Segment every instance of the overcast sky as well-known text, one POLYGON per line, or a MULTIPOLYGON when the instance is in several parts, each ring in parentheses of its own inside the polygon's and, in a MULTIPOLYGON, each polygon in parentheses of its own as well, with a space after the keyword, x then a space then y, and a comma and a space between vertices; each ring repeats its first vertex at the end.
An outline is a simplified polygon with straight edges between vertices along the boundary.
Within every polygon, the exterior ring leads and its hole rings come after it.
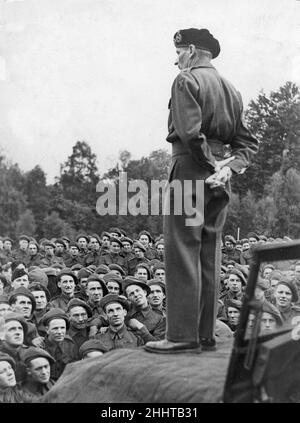
POLYGON ((178 72, 174 65, 175 53, 172 39, 176 30, 191 27, 208 28, 220 42, 221 54, 212 64, 237 87, 243 96, 245 107, 251 98, 256 98, 262 88, 267 94, 289 80, 300 84, 300 1, 292 0, 0 0, 0 145, 7 156, 24 170, 29 170, 38 164, 44 169, 50 183, 59 173, 59 165, 66 160, 77 140, 86 140, 97 155, 100 174, 113 165, 121 149, 128 149, 136 159, 158 148, 170 148, 165 139, 167 132, 167 107, 172 82, 178 72))

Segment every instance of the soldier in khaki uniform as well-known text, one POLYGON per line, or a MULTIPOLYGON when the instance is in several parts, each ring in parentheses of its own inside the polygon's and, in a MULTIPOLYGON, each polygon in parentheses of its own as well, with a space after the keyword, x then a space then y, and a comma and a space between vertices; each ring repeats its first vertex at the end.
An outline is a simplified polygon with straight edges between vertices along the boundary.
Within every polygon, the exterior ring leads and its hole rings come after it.
POLYGON ((149 352, 174 353, 190 351, 199 351, 200 344, 203 349, 215 349, 215 328, 221 260, 221 235, 226 216, 230 193, 229 182, 232 174, 243 173, 249 164, 251 157, 258 151, 258 142, 247 129, 242 119, 242 100, 238 91, 225 79, 220 75, 210 62, 220 54, 220 44, 207 29, 190 28, 178 31, 173 38, 178 57, 175 63, 181 71, 173 83, 170 103, 168 142, 172 143, 172 161, 168 182, 179 181, 183 192, 183 200, 179 203, 197 204, 198 195, 202 201, 192 216, 186 212, 184 206, 181 214, 177 214, 175 207, 179 201, 172 189, 166 207, 170 204, 170 213, 165 213, 164 230, 167 296, 167 331, 165 340, 158 342, 150 342, 145 347, 149 352), (228 143, 231 148, 231 157, 224 159, 224 147, 228 143), (192 181, 192 186, 190 190, 184 188, 184 181, 192 181), (202 182, 203 195, 196 186, 196 181, 202 182))

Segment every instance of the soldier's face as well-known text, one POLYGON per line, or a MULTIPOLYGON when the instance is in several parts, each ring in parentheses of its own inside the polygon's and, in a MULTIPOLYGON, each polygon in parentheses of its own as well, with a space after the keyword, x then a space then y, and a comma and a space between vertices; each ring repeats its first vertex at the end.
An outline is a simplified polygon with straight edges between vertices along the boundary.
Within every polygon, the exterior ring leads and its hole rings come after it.
POLYGON ((126 288, 126 294, 128 299, 135 304, 140 307, 147 305, 147 293, 140 286, 136 285, 131 285, 126 288))
POLYGON ((5 303, 0 303, 0 317, 5 317, 6 314, 10 311, 11 311, 11 308, 9 304, 5 303))
POLYGON ((13 368, 12 368, 10 363, 6 361, 0 361, 0 387, 1 389, 5 389, 10 387, 14 387, 16 384, 15 374, 13 368))
POLYGON ((114 253, 118 253, 120 252, 120 248, 121 248, 119 244, 116 242, 111 242, 110 249, 111 252, 114 253))
POLYGON ((13 311, 21 313, 25 318, 29 318, 32 312, 32 303, 30 299, 26 296, 22 295, 18 295, 16 298, 16 302, 11 305, 13 311))
POLYGON ((264 312, 262 314, 260 325, 260 334, 267 334, 276 330, 277 326, 276 320, 275 319, 270 313, 264 312))
POLYGON ((120 293, 120 288, 118 283, 113 281, 109 281, 108 283, 107 281, 107 288, 110 293, 119 295, 120 293))
POLYGON ((88 318, 87 311, 81 306, 75 306, 77 307, 72 307, 69 313, 70 322, 72 326, 73 326, 77 329, 83 329, 86 327, 88 318))
POLYGON ((102 245, 105 247, 109 247, 110 245, 110 238, 106 236, 103 236, 102 239, 102 245))
POLYGON ((296 265, 295 267, 294 276, 296 282, 300 282, 300 265, 296 265))
POLYGON ((257 239, 253 237, 250 237, 249 240, 249 245, 253 245, 257 243, 257 239))
POLYGON ((64 247, 62 244, 58 243, 56 245, 56 253, 63 253, 65 248, 64 247))
POLYGON ((63 319, 53 319, 49 322, 49 326, 47 327, 47 331, 48 337, 50 341, 58 342, 62 342, 64 340, 66 333, 66 321, 63 319))
POLYGON ((269 279, 271 274, 273 270, 270 268, 266 268, 263 273, 263 278, 268 279, 269 279))
POLYGON ((43 291, 32 291, 32 293, 35 299, 36 303, 36 310, 42 310, 46 308, 47 304, 47 300, 46 293, 43 291))
POLYGON ((234 244, 228 241, 225 242, 225 247, 229 250, 233 250, 234 244))
POLYGON ((23 328, 20 322, 18 321, 9 321, 5 323, 4 327, 5 329, 5 333, 4 338, 8 345, 9 345, 16 348, 17 347, 23 344, 24 338, 24 333, 23 328))
POLYGON ((98 303, 103 297, 103 290, 99 281, 89 281, 86 290, 87 295, 92 302, 94 302, 98 303))
POLYGON ((72 276, 68 275, 63 275, 58 283, 58 287, 61 289, 62 293, 69 295, 73 295, 75 288, 75 282, 72 276))
POLYGON ((128 242, 122 242, 123 246, 123 250, 126 252, 131 252, 131 244, 128 242))
POLYGON ((271 279, 270 284, 271 291, 274 292, 277 285, 279 281, 275 279, 271 279))
POLYGON ((149 239, 147 235, 141 235, 139 239, 140 242, 146 247, 148 247, 149 243, 149 239))
POLYGON ((276 306, 282 307, 283 308, 287 307, 291 304, 292 298, 292 293, 290 289, 285 285, 283 285, 279 283, 275 289, 274 295, 276 302, 276 306))
POLYGON ((28 246, 28 241, 24 240, 20 240, 19 242, 19 246, 22 251, 26 251, 28 246))
POLYGON ((85 249, 87 246, 87 240, 84 238, 79 238, 78 241, 78 243, 80 247, 81 248, 85 249))
POLYGON ((29 254, 29 255, 33 256, 37 254, 37 246, 34 244, 29 244, 28 250, 29 254))
POLYGON ((24 275, 18 278, 14 279, 14 281, 12 281, 11 286, 12 286, 14 290, 20 287, 23 287, 27 289, 29 285, 29 282, 28 275, 24 275))
POLYGON ((134 248, 134 252, 136 257, 139 258, 145 257, 144 256, 144 252, 139 248, 134 248))
POLYGON ((75 257, 78 256, 79 252, 78 248, 74 246, 71 246, 69 250, 71 256, 75 257))
POLYGON ((28 367, 28 373, 34 381, 44 384, 48 383, 50 379, 50 366, 49 362, 46 358, 42 357, 38 357, 30 361, 30 363, 28 367))
POLYGON ((149 303, 155 307, 161 306, 165 297, 165 296, 162 289, 159 285, 153 285, 150 287, 151 291, 151 292, 148 297, 149 301, 149 303))
POLYGON ((157 278, 163 282, 165 281, 165 270, 163 269, 157 269, 154 274, 155 278, 157 278))
POLYGON ((243 247, 243 251, 248 250, 250 246, 251 245, 247 242, 248 243, 244 243, 242 249, 243 247))
POLYGON ((100 249, 100 245, 97 239, 95 238, 91 238, 90 242, 90 246, 91 250, 96 251, 98 251, 100 249))
POLYGON ((46 246, 45 247, 45 253, 50 256, 53 256, 54 254, 54 248, 52 246, 48 245, 46 246))
POLYGON ((11 250, 12 246, 12 243, 10 241, 6 240, 5 242, 4 240, 3 247, 5 250, 11 250))
POLYGON ((140 269, 139 267, 135 273, 135 277, 141 280, 147 281, 148 279, 148 274, 146 269, 141 267, 140 269))
POLYGON ((228 279, 228 286, 229 290, 235 293, 240 292, 241 290, 242 284, 239 277, 236 275, 230 275, 228 279))
POLYGON ((179 47, 181 48, 176 48, 176 51, 177 57, 174 64, 181 70, 185 69, 188 67, 189 59, 189 51, 188 47, 179 47))
POLYGON ((106 306, 105 311, 110 325, 115 327, 123 325, 127 312, 120 303, 116 302, 115 303, 111 303, 106 306))
POLYGON ((158 253, 163 254, 164 252, 164 244, 158 244, 156 250, 157 248, 158 253))
POLYGON ((228 307, 227 316, 228 314, 228 320, 230 324, 237 325, 239 321, 240 311, 237 309, 233 307, 228 307))

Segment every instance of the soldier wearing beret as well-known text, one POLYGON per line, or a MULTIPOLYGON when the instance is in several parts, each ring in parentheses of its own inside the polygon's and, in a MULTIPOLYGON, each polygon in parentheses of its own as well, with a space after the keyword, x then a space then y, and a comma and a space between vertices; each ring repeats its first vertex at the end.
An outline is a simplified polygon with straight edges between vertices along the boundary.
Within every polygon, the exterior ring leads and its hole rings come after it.
POLYGON ((21 235, 19 238, 19 245, 17 249, 12 252, 12 257, 14 261, 19 261, 26 262, 28 259, 28 245, 30 241, 30 239, 29 237, 25 235, 21 235))
POLYGON ((82 265, 82 263, 83 259, 80 256, 80 252, 78 244, 74 242, 70 242, 69 247, 68 253, 64 256, 64 262, 66 267, 70 268, 75 265, 78 264, 82 265))
POLYGON ((79 256, 81 260, 82 262, 84 258, 88 253, 89 251, 88 248, 89 240, 89 236, 83 234, 79 234, 76 238, 76 242, 78 246, 79 250, 79 256))
POLYGON ((24 337, 24 344, 28 345, 41 346, 43 342, 43 338, 39 336, 39 334, 35 325, 31 320, 32 315, 35 310, 36 306, 35 299, 31 292, 27 288, 21 287, 14 291, 9 297, 9 303, 13 312, 20 313, 26 321, 27 325, 27 329, 26 334, 24 337))
POLYGON ((56 246, 53 242, 47 240, 43 242, 43 246, 45 251, 45 257, 41 259, 40 264, 41 267, 52 267, 57 264, 59 264, 65 267, 64 261, 62 257, 55 256, 55 252, 56 246))
POLYGON ((239 323, 240 314, 242 306, 242 301, 238 300, 231 299, 227 301, 226 306, 227 324, 234 333, 239 323))
POLYGON ((250 265, 252 260, 253 252, 253 248, 257 243, 259 241, 259 237, 256 233, 252 232, 251 232, 247 234, 248 244, 249 242, 249 247, 248 249, 244 249, 242 253, 241 254, 241 258, 240 263, 243 264, 250 265))
POLYGON ((300 306, 295 304, 298 300, 298 295, 297 290, 294 284, 287 280, 282 280, 278 282, 278 283, 275 289, 274 294, 275 306, 279 311, 283 320, 285 328, 295 324, 295 320, 293 321, 294 318, 300 316, 300 306))
POLYGON ((222 262, 228 261, 231 260, 240 263, 240 251, 239 251, 235 249, 236 241, 232 235, 226 235, 225 238, 225 245, 223 250, 222 251, 222 262))
POLYGON ((99 239, 97 235, 93 234, 90 238, 89 247, 90 250, 85 256, 82 263, 84 267, 89 267, 87 266, 93 265, 98 266, 100 263, 100 258, 101 254, 100 247, 101 244, 99 239))
POLYGON ((162 262, 155 264, 153 267, 153 278, 161 280, 164 284, 165 282, 165 267, 164 263, 160 263, 162 262))
POLYGON ((4 294, 5 295, 0 295, 0 318, 5 316, 10 310, 11 312, 11 308, 9 304, 8 296, 4 294))
POLYGON ((31 394, 29 394, 17 385, 16 376, 15 377, 16 364, 15 360, 8 354, 4 353, 0 353, 0 402, 5 404, 10 403, 30 403, 34 401, 35 397, 31 394))
POLYGON ((109 264, 108 267, 109 271, 114 273, 118 275, 122 278, 126 276, 126 273, 124 269, 120 265, 116 264, 112 263, 114 264, 109 264))
POLYGON ((34 241, 30 241, 28 245, 28 252, 26 262, 26 264, 28 268, 32 266, 40 266, 43 256, 39 251, 39 245, 34 241))
POLYGON ((120 266, 125 269, 126 267, 126 260, 121 254, 121 250, 123 246, 123 245, 120 239, 115 237, 111 237, 110 240, 110 244, 109 251, 105 254, 101 255, 100 260, 100 264, 104 264, 108 266, 111 264, 116 264, 120 266))
POLYGON ((134 253, 132 251, 133 244, 133 240, 131 238, 123 236, 120 239, 122 243, 122 249, 121 253, 122 255, 126 260, 127 261, 132 258, 134 257, 134 253))
POLYGON ((145 256, 146 249, 142 243, 138 241, 133 242, 133 247, 134 257, 128 259, 127 264, 127 274, 133 276, 136 268, 137 264, 144 262, 148 262, 149 261, 145 256))
POLYGON ((165 240, 161 239, 155 242, 155 248, 157 252, 157 257, 160 261, 164 262, 164 249, 165 249, 164 245, 164 241, 165 240))
POLYGON ((262 313, 260 323, 260 335, 266 335, 275 331, 283 325, 283 320, 281 315, 278 309, 273 305, 266 301, 265 301, 262 306, 262 313))
POLYGON ((8 237, 4 237, 3 240, 3 249, 1 252, 1 253, 5 259, 5 264, 8 262, 12 262, 13 260, 13 253, 12 251, 13 241, 12 239, 8 237))
POLYGON ((88 323, 89 319, 91 319, 92 315, 92 311, 88 304, 78 298, 74 298, 69 301, 67 311, 69 317, 70 327, 67 332, 67 333, 73 340, 79 349, 84 342, 88 340, 89 336, 89 332, 88 323))
POLYGON ((61 294, 54 297, 50 302, 50 307, 60 308, 67 312, 68 303, 71 299, 75 297, 75 290, 77 282, 77 278, 74 273, 69 270, 65 268, 58 274, 57 281, 57 287, 61 290, 61 294))
POLYGON ((55 359, 55 363, 52 363, 51 368, 51 377, 56 381, 60 376, 68 363, 78 360, 78 349, 71 337, 67 335, 67 331, 69 328, 69 320, 67 315, 62 309, 56 308, 52 308, 43 316, 43 322, 47 330, 47 335, 45 339, 45 350, 55 359))
POLYGON ((108 288, 109 293, 118 295, 122 294, 122 284, 123 278, 118 275, 111 272, 110 272, 103 276, 103 278, 106 284, 107 290, 108 288))
POLYGON ((24 345, 24 338, 27 333, 28 327, 27 323, 21 314, 10 311, 12 312, 7 312, 4 318, 4 331, 1 335, 2 337, 0 341, 0 352, 10 355, 16 363, 15 373, 17 382, 21 382, 25 381, 26 377, 26 367, 24 363, 24 354, 28 347, 29 346, 24 345))
POLYGON ((154 340, 164 339, 166 327, 166 318, 154 311, 150 305, 147 298, 151 291, 150 287, 146 283, 139 279, 132 277, 126 277, 123 283, 123 292, 131 303, 131 307, 127 316, 127 324, 132 330, 139 329, 138 323, 141 323, 145 326, 149 333, 149 339, 154 340))
POLYGON ((228 272, 228 276, 227 287, 228 289, 224 295, 220 296, 220 298, 223 302, 226 308, 227 304, 228 300, 229 300, 233 299, 242 301, 244 296, 241 288, 247 284, 245 277, 242 272, 235 268, 228 272))
MULTIPOLYGON (((173 83, 170 103, 169 130, 167 141, 171 143, 173 156, 169 177, 169 184, 174 180, 183 181, 195 181, 190 196, 196 205, 196 181, 203 180, 203 206, 194 217, 192 226, 187 226, 186 220, 192 217, 184 212, 180 215, 171 213, 164 216, 164 230, 166 273, 167 295, 167 333, 164 341, 145 346, 148 351, 168 353, 199 349, 200 344, 205 349, 215 349, 215 325, 217 313, 217 303, 221 261, 221 235, 226 216, 230 193, 229 181, 232 175, 242 173, 246 170, 251 158, 258 151, 258 142, 245 126, 242 116, 242 100, 238 91, 218 73, 210 61, 219 55, 220 49, 219 43, 207 29, 190 28, 178 31, 174 37, 177 56, 176 64, 181 71, 173 83), (226 144, 230 144, 232 156, 224 160, 224 148, 226 144), (182 293, 183 280, 185 288, 183 298, 182 293)), ((174 192, 171 191, 170 201, 172 211, 174 203, 174 192)))
POLYGON ((26 366, 27 370, 27 378, 25 382, 22 386, 23 389, 30 394, 36 397, 40 397, 47 393, 55 383, 50 377, 50 365, 56 363, 54 359, 46 350, 39 348, 31 347, 27 349, 24 355, 24 362, 26 366))
POLYGON ((151 279, 151 272, 147 264, 148 263, 138 263, 136 266, 134 274, 134 277, 142 280, 146 282, 151 279))
POLYGON ((104 231, 101 235, 101 244, 100 255, 104 255, 108 253, 110 249, 110 238, 111 236, 109 232, 104 231))
POLYGON ((124 348, 135 348, 142 345, 146 342, 152 339, 146 327, 141 322, 135 322, 134 328, 128 327, 125 324, 125 320, 129 307, 128 301, 124 298, 114 294, 109 294, 101 300, 101 305, 106 315, 108 323, 108 327, 106 331, 101 333, 101 332, 96 335, 96 339, 99 339, 105 346, 109 350, 124 348))
POLYGON ((122 237, 122 233, 120 229, 117 227, 111 227, 108 232, 110 233, 110 237, 120 238, 122 237))
POLYGON ((48 290, 44 285, 37 282, 34 282, 29 285, 29 290, 32 294, 35 300, 35 305, 36 303, 35 309, 32 314, 30 320, 36 327, 39 335, 42 337, 45 337, 47 332, 42 320, 46 313, 51 307, 49 303, 50 299, 50 294, 48 290))
POLYGON ((81 359, 92 358, 98 357, 102 355, 106 352, 108 351, 106 346, 98 339, 90 339, 82 344, 79 350, 79 355, 81 359))
POLYGON ((150 294, 148 295, 148 299, 149 303, 153 310, 154 311, 161 315, 165 317, 166 315, 165 301, 166 295, 166 287, 164 282, 163 282, 159 279, 152 279, 147 282, 147 284, 150 288, 150 294))
POLYGON ((148 231, 144 230, 139 233, 138 239, 141 244, 143 244, 146 250, 145 253, 145 257, 150 260, 157 258, 158 258, 158 254, 156 249, 152 246, 153 240, 152 236, 151 235, 148 231))
POLYGON ((11 288, 10 292, 12 292, 17 289, 21 287, 28 288, 29 284, 29 277, 27 272, 23 269, 18 269, 18 268, 13 271, 11 282, 11 288))

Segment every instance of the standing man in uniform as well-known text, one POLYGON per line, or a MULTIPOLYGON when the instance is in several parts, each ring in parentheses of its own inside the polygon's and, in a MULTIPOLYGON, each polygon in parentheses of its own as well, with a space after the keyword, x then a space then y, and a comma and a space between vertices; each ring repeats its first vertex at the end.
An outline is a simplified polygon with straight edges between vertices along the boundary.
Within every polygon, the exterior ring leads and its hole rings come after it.
POLYGON ((165 216, 164 229, 167 299, 167 327, 166 338, 162 341, 146 343, 145 349, 151 352, 164 353, 174 353, 206 349, 215 350, 215 329, 221 260, 221 235, 226 216, 229 199, 229 180, 233 174, 243 173, 249 164, 250 158, 258 151, 258 143, 245 126, 242 119, 242 100, 238 91, 220 75, 210 62, 220 54, 220 44, 207 29, 190 28, 178 31, 173 38, 178 57, 175 63, 181 71, 173 83, 170 103, 168 142, 172 143, 172 161, 168 182, 180 181, 183 192, 183 203, 196 204, 197 195, 201 195, 201 205, 192 216, 183 211, 181 215, 174 213, 174 206, 178 200, 171 190, 169 199, 171 212, 165 216), (231 157, 224 159, 224 144, 231 145, 231 157), (193 185, 189 193, 184 188, 184 181, 192 181, 193 185), (202 181, 200 192, 196 187, 196 180, 202 181))

